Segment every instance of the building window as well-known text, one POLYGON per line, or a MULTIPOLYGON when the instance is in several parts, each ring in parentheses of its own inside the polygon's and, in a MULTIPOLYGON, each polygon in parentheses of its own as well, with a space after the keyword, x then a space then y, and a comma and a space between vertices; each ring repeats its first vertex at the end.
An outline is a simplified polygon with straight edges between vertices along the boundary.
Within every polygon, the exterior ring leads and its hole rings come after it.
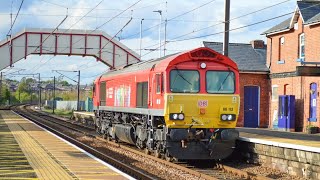
POLYGON ((305 57, 305 37, 304 33, 303 33, 299 35, 299 57, 300 59, 304 59, 305 57))
POLYGON ((272 88, 272 101, 278 101, 278 85, 273 85, 272 88))
POLYGON ((285 39, 286 38, 282 37, 280 39, 280 44, 281 46, 284 45, 285 41, 285 39))
POLYGON ((284 64, 284 58, 282 56, 283 47, 285 42, 285 38, 283 37, 282 36, 279 40, 279 47, 278 60, 278 64, 284 64))
POLYGON ((294 25, 294 29, 297 30, 298 30, 298 23, 295 23, 294 25))

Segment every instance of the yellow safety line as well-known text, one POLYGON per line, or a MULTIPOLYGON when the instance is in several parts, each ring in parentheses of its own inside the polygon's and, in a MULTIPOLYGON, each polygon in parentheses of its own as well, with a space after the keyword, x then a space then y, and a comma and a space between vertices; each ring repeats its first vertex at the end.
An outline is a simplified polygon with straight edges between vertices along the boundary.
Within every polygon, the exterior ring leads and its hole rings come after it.
MULTIPOLYGON (((4 119, 15 138, 16 140, 19 144, 23 152, 33 168, 39 178, 44 179, 75 179, 67 173, 61 166, 54 161, 36 141, 25 131, 16 123, 26 123, 26 121, 15 119, 15 121, 11 121, 4 118, 4 119)), ((41 131, 43 130, 39 129, 37 130, 41 131)))

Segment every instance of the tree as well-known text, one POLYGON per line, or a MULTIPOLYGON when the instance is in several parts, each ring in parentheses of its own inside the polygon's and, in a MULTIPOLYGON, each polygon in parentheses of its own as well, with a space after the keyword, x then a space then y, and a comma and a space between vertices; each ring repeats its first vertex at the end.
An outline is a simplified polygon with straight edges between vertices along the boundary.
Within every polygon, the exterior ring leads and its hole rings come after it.
MULTIPOLYGON (((16 92, 15 94, 15 98, 19 100, 21 102, 29 102, 31 98, 31 90, 30 92, 31 87, 29 85, 34 83, 38 83, 37 82, 35 79, 29 78, 22 78, 20 82, 16 92)), ((33 96, 33 100, 34 98, 36 96, 33 96)))
POLYGON ((63 80, 65 81, 61 81, 60 84, 64 86, 69 86, 70 85, 67 81, 63 80))

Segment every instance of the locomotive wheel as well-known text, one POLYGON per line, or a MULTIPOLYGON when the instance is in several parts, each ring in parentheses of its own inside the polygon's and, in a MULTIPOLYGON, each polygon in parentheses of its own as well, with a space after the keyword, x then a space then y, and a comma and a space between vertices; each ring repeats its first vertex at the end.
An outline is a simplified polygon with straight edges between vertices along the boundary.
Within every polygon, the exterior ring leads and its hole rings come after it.
POLYGON ((160 151, 159 150, 155 150, 154 152, 154 156, 157 158, 160 158, 161 156, 160 151))
POLYGON ((145 154, 150 155, 150 152, 148 148, 145 148, 144 150, 145 154))
POLYGON ((173 161, 173 157, 167 152, 169 151, 167 151, 164 156, 165 156, 165 160, 169 162, 172 162, 173 161))

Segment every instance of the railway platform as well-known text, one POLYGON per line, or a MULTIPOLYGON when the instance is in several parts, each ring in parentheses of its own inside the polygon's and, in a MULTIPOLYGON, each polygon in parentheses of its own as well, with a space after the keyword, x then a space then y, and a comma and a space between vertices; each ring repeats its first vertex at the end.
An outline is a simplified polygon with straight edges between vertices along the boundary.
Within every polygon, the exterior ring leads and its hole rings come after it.
POLYGON ((276 146, 280 147, 296 149, 316 152, 320 153, 320 133, 316 134, 307 134, 299 132, 292 132, 280 131, 268 129, 244 128, 237 128, 237 129, 240 133, 240 140, 250 142, 259 143, 263 144, 276 146))
POLYGON ((237 128, 241 134, 238 142, 236 151, 246 158, 248 162, 257 163, 276 169, 294 176, 296 176, 307 179, 320 179, 320 134, 308 134, 297 132, 288 132, 265 129, 243 128, 237 128))
POLYGON ((0 179, 132 179, 130 176, 103 162, 91 155, 58 137, 36 125, 30 121, 8 110, 0 110, 0 179))

